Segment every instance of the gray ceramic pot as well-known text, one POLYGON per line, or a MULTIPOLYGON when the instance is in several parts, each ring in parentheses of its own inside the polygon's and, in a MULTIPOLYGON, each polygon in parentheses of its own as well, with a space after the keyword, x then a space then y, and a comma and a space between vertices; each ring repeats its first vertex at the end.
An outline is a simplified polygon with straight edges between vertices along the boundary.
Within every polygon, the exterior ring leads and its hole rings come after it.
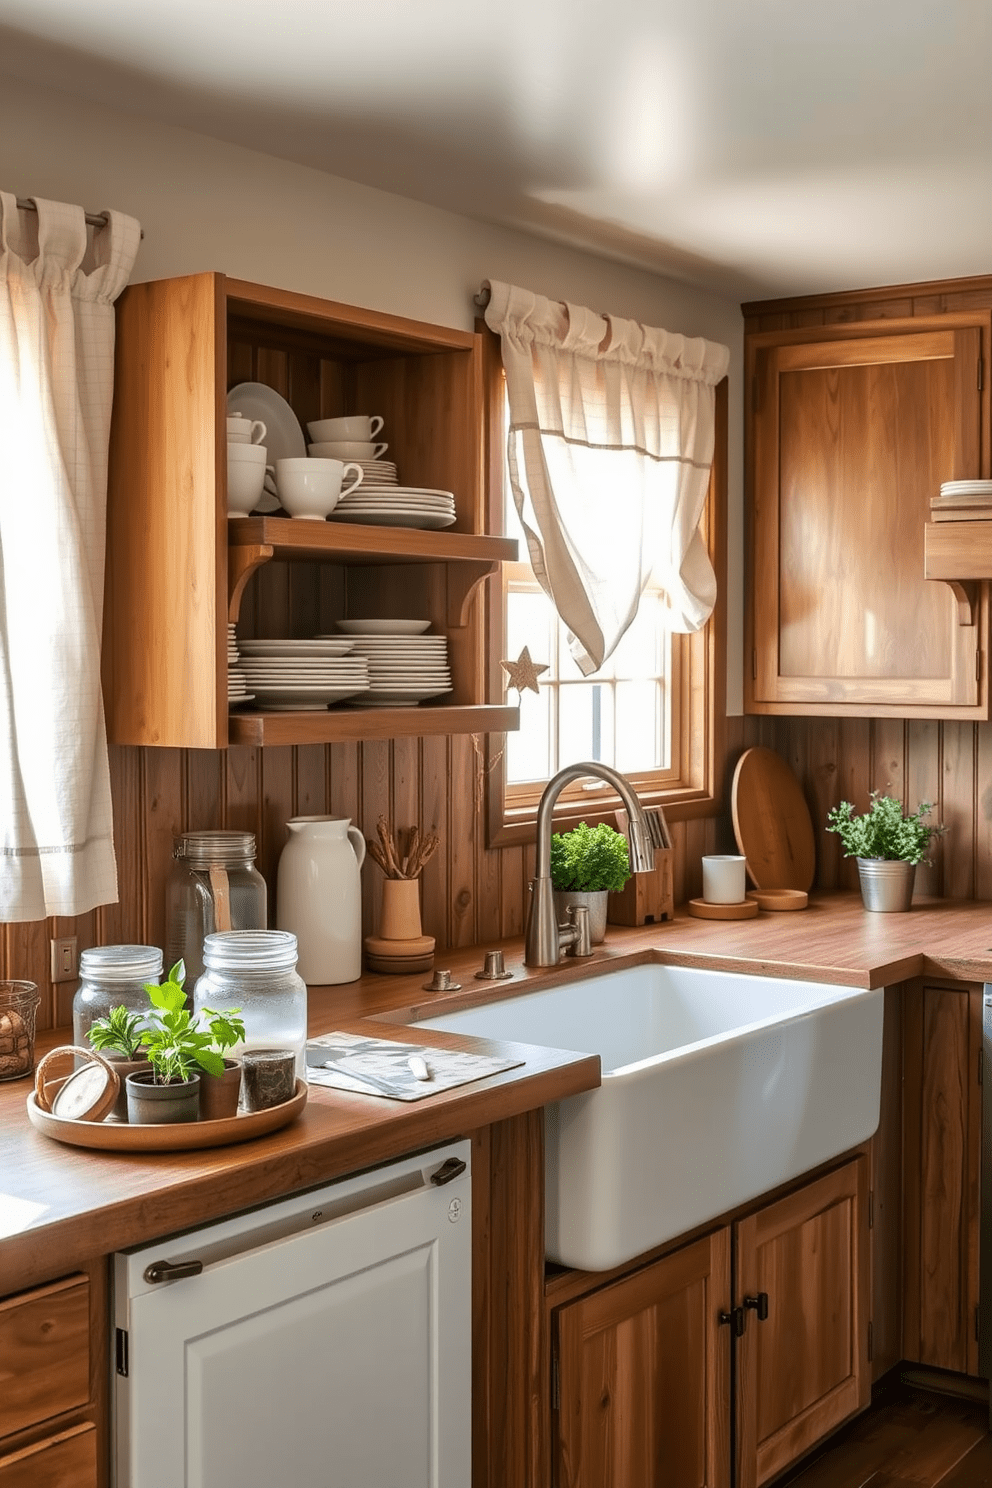
POLYGON ((102 1050, 105 1057, 117 1074, 120 1082, 120 1090, 111 1114, 116 1119, 123 1122, 128 1122, 127 1079, 130 1075, 150 1071, 150 1066, 146 1058, 130 1059, 102 1050))
POLYGON ((857 858, 861 890, 865 908, 872 911, 893 912, 908 911, 911 907, 915 877, 916 865, 900 860, 873 859, 857 858))
POLYGON ((608 900, 608 891, 554 891, 553 895, 556 917, 560 925, 568 922, 567 910, 570 905, 582 905, 588 907, 589 915, 590 938, 592 944, 601 944, 605 939, 606 935, 608 900))
POLYGON ((151 1072, 128 1075, 126 1082, 128 1118, 129 1124, 140 1125, 194 1122, 198 1120, 200 1080, 198 1074, 193 1074, 188 1081, 161 1085, 153 1083, 151 1072))

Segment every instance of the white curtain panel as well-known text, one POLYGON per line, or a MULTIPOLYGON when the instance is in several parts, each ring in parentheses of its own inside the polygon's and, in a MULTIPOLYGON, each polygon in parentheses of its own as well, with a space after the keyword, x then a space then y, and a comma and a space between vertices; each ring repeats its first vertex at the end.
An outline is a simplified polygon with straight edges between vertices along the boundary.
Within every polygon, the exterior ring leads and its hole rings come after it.
POLYGON ((635 618, 641 595, 654 574, 664 589, 672 630, 690 632, 705 624, 716 599, 715 577, 699 529, 714 451, 715 386, 728 371, 728 348, 551 300, 516 287, 490 280, 486 323, 500 335, 509 402, 508 466, 513 495, 525 532, 533 571, 570 632, 570 649, 584 676, 599 670, 635 618))
POLYGON ((139 243, 140 225, 116 212, 89 240, 82 207, 36 200, 37 212, 19 211, 14 196, 0 192, 0 787, 0 921, 33 921, 52 915, 74 916, 118 898, 110 785, 100 674, 109 431, 113 388, 114 302, 126 283, 139 243))

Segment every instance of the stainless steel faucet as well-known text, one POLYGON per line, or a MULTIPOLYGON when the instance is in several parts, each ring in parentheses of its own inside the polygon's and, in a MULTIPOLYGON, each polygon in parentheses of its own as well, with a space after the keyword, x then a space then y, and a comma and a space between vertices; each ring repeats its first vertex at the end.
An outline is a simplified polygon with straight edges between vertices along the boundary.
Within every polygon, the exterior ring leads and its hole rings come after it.
POLYGON ((550 873, 551 828, 554 805, 562 789, 573 781, 589 776, 603 780, 619 794, 627 811, 631 870, 636 873, 653 871, 654 853, 644 812, 638 797, 625 777, 610 767, 596 762, 582 762, 562 768, 548 783, 541 798, 537 819, 536 874, 532 881, 525 940, 525 965, 540 967, 554 966, 558 963, 563 946, 577 943, 576 926, 559 927, 555 914, 550 873))

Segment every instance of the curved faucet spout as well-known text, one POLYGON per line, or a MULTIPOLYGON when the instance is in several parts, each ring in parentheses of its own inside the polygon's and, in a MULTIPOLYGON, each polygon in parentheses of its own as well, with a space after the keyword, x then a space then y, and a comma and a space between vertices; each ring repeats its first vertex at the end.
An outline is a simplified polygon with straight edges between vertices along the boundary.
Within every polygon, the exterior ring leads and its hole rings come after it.
POLYGON ((633 788, 623 775, 605 764, 587 761, 564 767, 548 783, 541 797, 537 819, 536 874, 532 882, 525 943, 525 964, 532 966, 549 966, 558 964, 561 947, 561 939, 553 905, 550 877, 550 850, 552 817, 555 804, 561 791, 566 785, 587 776, 601 779, 620 795, 628 815, 631 872, 646 872, 654 870, 654 855, 644 811, 633 788))

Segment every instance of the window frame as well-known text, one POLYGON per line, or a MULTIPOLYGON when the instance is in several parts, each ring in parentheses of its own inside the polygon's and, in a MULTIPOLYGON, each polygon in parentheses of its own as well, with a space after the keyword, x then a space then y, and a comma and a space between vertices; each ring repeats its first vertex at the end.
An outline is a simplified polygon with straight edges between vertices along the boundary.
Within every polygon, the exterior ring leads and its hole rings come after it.
MULTIPOLYGON (((645 806, 661 806, 670 823, 719 813, 725 757, 727 638, 726 607, 728 425, 728 379, 716 385, 714 458, 703 521, 708 553, 716 575, 717 599, 712 616, 696 634, 673 636, 673 671, 680 679, 680 736, 672 741, 672 763, 679 762, 674 785, 639 787, 637 775, 629 776, 645 806)), ((486 422, 486 530, 493 535, 502 532, 506 433, 503 376, 499 339, 483 322, 477 327, 483 332, 486 422)), ((487 734, 484 747, 486 843, 492 849, 533 843, 536 835, 537 800, 508 808, 503 764, 506 735, 487 734)), ((614 813, 623 803, 611 792, 588 794, 579 787, 561 794, 553 815, 555 830, 566 830, 581 821, 614 823, 614 813)), ((486 672, 489 698, 501 698, 507 681, 500 665, 504 624, 504 589, 499 576, 493 576, 486 599, 486 672)))

